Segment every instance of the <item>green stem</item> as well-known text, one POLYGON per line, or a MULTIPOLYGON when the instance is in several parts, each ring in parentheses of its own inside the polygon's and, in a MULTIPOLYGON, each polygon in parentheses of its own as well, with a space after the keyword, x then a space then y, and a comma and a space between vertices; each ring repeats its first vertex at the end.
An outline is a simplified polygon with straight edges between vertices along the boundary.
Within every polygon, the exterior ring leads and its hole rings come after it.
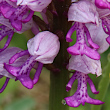
MULTIPOLYGON (((108 63, 104 69, 101 80, 99 83, 98 89, 99 93, 100 94, 96 95, 95 99, 101 100, 104 101, 105 95, 107 91, 109 85, 109 81, 110 67, 110 53, 108 56, 108 63)), ((92 106, 91 110, 101 110, 102 105, 92 105, 92 106)))
POLYGON ((49 110, 69 110, 69 107, 66 105, 62 104, 62 100, 69 95, 68 94, 66 91, 66 84, 68 83, 69 77, 69 73, 67 69, 66 70, 66 66, 64 66, 67 61, 69 57, 69 54, 67 53, 67 49, 69 45, 65 40, 66 39, 61 37, 66 36, 66 34, 68 31, 70 27, 70 24, 69 24, 67 19, 65 15, 65 12, 69 11, 66 9, 68 9, 71 2, 71 0, 66 0, 62 1, 58 0, 53 0, 53 3, 55 7, 58 14, 58 16, 53 16, 53 30, 52 28, 53 33, 59 32, 63 33, 59 35, 62 39, 59 40, 61 40, 60 45, 60 51, 55 60, 54 63, 60 70, 61 71, 57 73, 51 72, 50 77, 50 89, 49 106, 49 110))
POLYGON ((60 73, 57 74, 51 73, 50 78, 51 79, 50 86, 50 101, 49 99, 50 103, 49 110, 69 110, 69 107, 66 105, 62 104, 62 100, 69 95, 68 94, 66 91, 66 85, 68 81, 68 74, 67 70, 63 70, 63 68, 60 73))

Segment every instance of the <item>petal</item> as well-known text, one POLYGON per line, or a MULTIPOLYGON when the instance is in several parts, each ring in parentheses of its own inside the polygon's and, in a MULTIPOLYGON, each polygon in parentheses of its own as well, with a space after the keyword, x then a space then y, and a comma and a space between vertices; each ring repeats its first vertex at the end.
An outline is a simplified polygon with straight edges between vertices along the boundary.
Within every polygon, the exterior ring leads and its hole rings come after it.
POLYGON ((69 61, 69 64, 68 69, 70 70, 74 70, 79 71, 86 74, 92 73, 93 74, 97 74, 97 76, 99 76, 103 73, 100 72, 102 72, 101 68, 101 64, 99 60, 94 60, 90 58, 85 55, 80 56, 82 55, 76 55, 78 56, 73 55, 73 57, 72 55, 69 61))
POLYGON ((68 53, 74 55, 79 55, 80 53, 79 49, 80 47, 78 43, 77 43, 72 46, 68 48, 67 49, 68 53))
MULTIPOLYGON (((22 3, 19 5, 27 5, 31 10, 35 11, 40 12, 50 4, 52 0, 45 0, 47 1, 43 0, 36 0, 38 1, 34 0, 22 0, 22 3)), ((20 4, 19 0, 18 1, 20 4)), ((17 2, 17 4, 18 4, 18 3, 17 2)))
POLYGON ((35 37, 29 40, 27 44, 28 50, 31 55, 36 56, 36 61, 38 61, 44 64, 51 63, 52 63, 58 52, 59 51, 60 43, 57 36, 54 34, 48 31, 42 31, 44 32, 39 32, 35 37))
POLYGON ((82 45, 82 44, 77 43, 72 46, 68 48, 67 49, 68 53, 69 53, 73 55, 83 55, 84 54, 91 58, 95 60, 99 60, 100 58, 100 57, 99 53, 95 50, 90 48, 91 47, 86 46, 86 44, 82 45))
POLYGON ((4 1, 2 4, 2 5, 1 9, 2 13, 0 16, 1 16, 0 21, 0 23, 10 28, 11 29, 15 28, 14 31, 18 33, 22 33, 27 30, 32 28, 33 20, 32 18, 33 12, 32 10, 29 14, 29 10, 27 6, 18 6, 17 8, 16 2, 13 2, 9 0, 6 0, 8 1, 4 1), (9 19, 6 19, 7 18, 9 19))
POLYGON ((89 57, 95 60, 99 60, 100 59, 100 55, 96 50, 92 49, 89 47, 85 45, 84 48, 86 49, 83 50, 83 54, 87 55, 89 57))
POLYGON ((8 32, 7 35, 8 33, 8 38, 3 48, 1 50, 0 48, 0 52, 1 52, 6 49, 9 45, 11 40, 14 33, 11 29, 9 34, 8 32))
POLYGON ((11 47, 4 50, 5 51, 0 52, 0 75, 2 75, 10 78, 15 79, 15 76, 14 76, 10 74, 12 71, 12 74, 16 74, 17 72, 18 70, 19 72, 19 67, 14 67, 16 66, 20 66, 26 61, 29 56, 26 56, 26 55, 21 58, 17 59, 12 65, 8 65, 9 59, 15 54, 20 51, 21 51, 21 49, 16 47, 11 47), (4 67, 7 68, 8 71, 7 72, 5 68, 4 70, 4 67), (4 65, 5 62, 5 67, 4 65))
POLYGON ((105 102, 103 102, 99 100, 93 99, 89 97, 89 98, 86 99, 86 102, 92 104, 96 105, 100 105, 104 103, 105 102))
POLYGON ((9 19, 4 18, 4 16, 2 15, 0 15, 0 24, 4 25, 10 29, 14 30, 13 29, 13 28, 9 20, 9 19))
POLYGON ((28 16, 24 19, 21 21, 24 23, 29 22, 31 20, 34 13, 34 11, 30 10, 30 12, 28 16))
POLYGON ((91 79, 88 77, 88 82, 90 86, 92 93, 97 94, 100 92, 98 91, 96 91, 96 89, 91 79))
POLYGON ((5 63, 4 62, 4 67, 8 72, 14 76, 19 76, 19 72, 21 68, 20 67, 16 67, 9 65, 5 63))
POLYGON ((75 21, 85 23, 91 22, 99 24, 98 23, 98 13, 95 6, 92 2, 85 0, 81 1, 76 2, 78 3, 73 3, 70 7, 68 13, 68 21, 75 21))
POLYGON ((90 45, 91 46, 95 49, 98 49, 100 47, 95 43, 93 42, 91 37, 89 31, 85 25, 84 29, 85 27, 84 31, 85 30, 87 38, 87 41, 90 45))
POLYGON ((106 39, 108 36, 104 31, 102 27, 102 24, 101 24, 98 26, 97 26, 93 24, 86 24, 87 27, 90 33, 92 39, 94 43, 98 44, 100 47, 98 50, 99 53, 102 53, 108 49, 109 45, 106 41, 106 39))
POLYGON ((64 98, 66 102, 67 105, 71 107, 78 107, 81 103, 81 102, 71 96, 69 97, 64 98))
POLYGON ((10 58, 9 63, 10 64, 14 63, 16 59, 19 59, 17 58, 21 57, 25 55, 28 55, 29 54, 28 50, 24 50, 26 51, 20 51, 20 52, 15 54, 15 55, 10 58))
POLYGON ((33 84, 36 84, 37 83, 42 70, 43 66, 43 65, 44 64, 40 63, 39 62, 38 67, 34 76, 33 80, 33 84))
POLYGON ((106 39, 106 40, 109 44, 110 46, 110 34, 106 39))
POLYGON ((2 5, 1 7, 1 11, 4 17, 6 18, 10 18, 10 17, 13 13, 13 12, 16 10, 7 5, 2 5))
MULTIPOLYGON (((22 29, 21 30, 19 29, 19 30, 15 30, 15 31, 20 34, 32 28, 33 25, 34 23, 32 17, 31 20, 28 22, 27 23, 22 23, 22 29), (20 30, 20 31, 19 31, 20 30)), ((21 28, 21 27, 20 27, 21 25, 18 25, 19 27, 21 28)), ((21 21, 21 22, 23 22, 21 21)), ((26 15, 27 16, 27 15, 26 15)))
POLYGON ((3 62, 8 63, 9 59, 15 54, 18 52, 20 52, 22 49, 15 47, 11 47, 4 50, 5 51, 0 52, 0 64, 1 64, 5 63, 3 62))
POLYGON ((19 70, 19 75, 24 74, 29 75, 31 70, 33 67, 35 63, 34 59, 35 61, 35 57, 31 56, 32 57, 29 57, 21 67, 20 72, 19 70))
POLYGON ((92 104, 99 105, 104 103, 102 101, 90 98, 87 92, 87 83, 89 76, 83 73, 76 71, 75 75, 77 76, 78 84, 77 90, 74 94, 73 96, 68 97, 64 98, 66 102, 66 104, 70 106, 71 107, 78 107, 82 102, 83 107, 85 104, 85 102, 92 104))
POLYGON ((6 80, 1 89, 0 88, 0 93, 2 93, 6 87, 8 83, 10 78, 6 78, 6 80))
POLYGON ((22 22, 19 20, 13 20, 12 19, 11 24, 17 31, 21 31, 22 27, 22 22))
POLYGON ((95 5, 99 8, 103 8, 101 9, 108 8, 110 9, 110 3, 106 0, 95 0, 95 5))
POLYGON ((110 14, 110 10, 108 9, 103 9, 97 8, 98 13, 100 18, 102 18, 109 15, 110 14))
POLYGON ((29 89, 32 89, 33 87, 33 81, 28 77, 30 76, 24 75, 20 75, 22 76, 18 76, 17 78, 22 84, 24 86, 29 89))
POLYGON ((72 42, 74 40, 72 39, 71 38, 72 33, 76 30, 75 26, 76 28, 76 22, 69 30, 66 36, 66 41, 68 42, 72 42))
POLYGON ((66 90, 67 92, 70 91, 74 82, 77 78, 76 72, 74 75, 73 73, 73 75, 70 79, 67 85, 66 86, 66 90))
POLYGON ((24 0, 17 0, 17 5, 20 5, 23 1, 24 0))

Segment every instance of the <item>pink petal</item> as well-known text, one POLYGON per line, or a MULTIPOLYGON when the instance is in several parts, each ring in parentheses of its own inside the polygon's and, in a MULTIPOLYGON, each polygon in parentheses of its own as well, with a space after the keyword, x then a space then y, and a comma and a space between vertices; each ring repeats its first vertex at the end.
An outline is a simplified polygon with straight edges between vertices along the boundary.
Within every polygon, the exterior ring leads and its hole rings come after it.
POLYGON ((17 5, 27 5, 31 10, 35 11, 40 12, 50 4, 52 0, 21 0, 23 1, 19 0, 21 1, 17 0, 17 5))
POLYGON ((92 39, 94 43, 98 44, 100 47, 98 50, 99 53, 102 53, 108 49, 109 45, 106 41, 106 39, 108 36, 104 31, 102 27, 102 24, 98 25, 100 26, 95 26, 97 25, 90 23, 92 24, 86 24, 87 27, 90 33, 92 39))
POLYGON ((103 73, 100 72, 102 72, 101 68, 101 64, 99 60, 94 60, 90 58, 85 55, 80 56, 82 55, 75 55, 77 56, 74 55, 72 56, 71 57, 69 61, 68 69, 70 70, 74 70, 79 71, 86 74, 92 73, 93 74, 97 74, 95 75, 99 76, 103 73))
POLYGON ((22 85, 29 89, 32 89, 33 87, 33 83, 31 79, 30 80, 29 76, 23 75, 20 76, 16 78, 22 83, 22 85))
POLYGON ((85 23, 92 22, 98 24, 98 18, 99 20, 98 15, 98 13, 95 6, 92 2, 86 0, 83 0, 79 1, 75 3, 72 4, 69 9, 68 14, 68 21, 75 21, 85 23))
POLYGON ((48 63, 52 63, 54 58, 55 58, 59 50, 60 44, 57 36, 54 34, 48 31, 42 31, 44 32, 39 32, 35 37, 29 40, 27 44, 28 50, 31 55, 36 56, 36 61, 38 61, 44 64, 48 63))

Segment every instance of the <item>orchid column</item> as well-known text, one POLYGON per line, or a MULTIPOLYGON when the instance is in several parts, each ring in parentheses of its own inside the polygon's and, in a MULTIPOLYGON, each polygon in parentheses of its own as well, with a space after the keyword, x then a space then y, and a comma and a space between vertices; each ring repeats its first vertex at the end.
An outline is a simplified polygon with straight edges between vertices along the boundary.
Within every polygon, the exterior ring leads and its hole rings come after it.
POLYGON ((53 33, 56 33, 60 38, 61 44, 60 51, 56 58, 54 62, 55 66, 59 69, 59 72, 51 72, 50 77, 50 106, 49 110, 67 110, 70 108, 66 105, 64 105, 60 102, 67 96, 68 93, 66 91, 66 85, 69 79, 68 69, 67 71, 66 67, 66 63, 68 59, 69 56, 67 52, 68 43, 65 40, 65 38, 66 34, 70 27, 70 24, 68 23, 67 16, 68 9, 70 5, 71 1, 72 0, 53 0, 53 4, 54 4, 56 10, 53 12, 55 12, 53 18, 53 33))

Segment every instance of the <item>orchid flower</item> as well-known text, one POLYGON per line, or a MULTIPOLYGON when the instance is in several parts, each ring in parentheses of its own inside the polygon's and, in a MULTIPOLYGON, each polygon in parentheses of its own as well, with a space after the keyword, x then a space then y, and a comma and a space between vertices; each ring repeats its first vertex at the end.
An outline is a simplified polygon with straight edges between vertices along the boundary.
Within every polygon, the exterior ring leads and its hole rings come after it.
POLYGON ((48 64, 52 63, 57 54, 59 50, 60 44, 57 36, 54 34, 48 31, 43 31, 45 32, 40 32, 33 38, 29 40, 27 44, 28 50, 23 51, 16 54, 9 60, 9 64, 8 64, 4 63, 4 68, 11 74, 16 77, 16 80, 20 80, 20 81, 23 85, 24 86, 28 88, 28 89, 32 89, 34 84, 36 84, 39 78, 43 65, 44 64, 48 64), (24 64, 18 67, 12 66, 10 64, 13 64, 18 58, 23 56, 27 54, 31 55, 30 56, 24 64), (38 65, 38 66, 35 74, 33 79, 34 80, 30 79, 29 75, 31 70, 37 61, 38 65))
POLYGON ((7 19, 9 19, 10 24, 11 22, 12 27, 16 29, 17 31, 21 31, 22 29, 22 24, 29 22, 31 20, 34 13, 34 12, 30 10, 30 14, 29 11, 29 9, 25 6, 17 6, 15 2, 14 5, 15 6, 10 5, 8 2, 4 1, 0 3, 1 4, 0 9, 3 16, 7 19))
POLYGON ((18 8, 16 4, 16 3, 11 2, 13 1, 8 0, 6 1, 1 1, 0 4, 0 25, 1 23, 0 30, 1 28, 0 33, 0 41, 6 36, 8 35, 8 37, 7 41, 2 49, 0 49, 0 52, 6 49, 8 46, 11 40, 14 33, 15 32, 20 33, 20 34, 27 30, 31 29, 33 27, 34 29, 33 25, 34 23, 32 19, 32 11, 29 13, 28 11, 30 10, 25 7, 20 6, 18 8))
MULTIPOLYGON (((72 55, 69 60, 69 64, 67 66, 68 71, 75 70, 75 71, 71 78, 66 86, 66 90, 67 92, 71 90, 73 84, 76 79, 78 80, 78 86, 76 92, 71 96, 64 98, 67 105, 71 107, 78 107, 81 103, 83 106, 87 103, 98 105, 105 103, 96 99, 92 99, 87 92, 87 84, 88 82, 93 94, 97 94, 99 93, 96 89, 92 81, 87 74, 93 74, 97 76, 102 75, 102 72, 100 58, 100 54, 104 52, 109 48, 110 40, 110 0, 71 0, 71 6, 69 0, 69 3, 65 2, 67 0, 59 0, 55 2, 51 0, 0 0, 0 42, 5 36, 9 36, 4 46, 0 51, 0 79, 3 77, 7 77, 5 82, 0 90, 0 93, 4 91, 10 79, 14 79, 16 81, 20 81, 23 86, 29 89, 32 89, 39 79, 44 64, 51 64, 54 60, 58 53, 60 48, 60 44, 58 36, 63 36, 64 30, 59 28, 51 27, 54 23, 59 24, 59 20, 60 21, 66 21, 65 16, 68 10, 68 21, 73 23, 72 25, 68 32, 67 31, 66 40, 68 42, 72 42, 73 40, 71 37, 73 32, 76 31, 76 43, 73 45, 67 48, 67 52, 72 55), (14 33, 16 32, 20 34, 30 29, 36 36, 27 41, 27 50, 23 50, 17 47, 7 48, 11 40, 14 33), (43 19, 35 20, 39 17, 34 16, 34 12, 40 12, 43 19), (37 70, 36 71, 32 79, 30 76, 32 68, 33 69, 37 70), (53 31, 51 32, 47 31, 39 32, 42 30, 47 30, 47 29, 53 31), (59 2, 58 7, 56 7, 57 2, 59 2), (58 21, 58 22, 54 22, 54 20, 58 21), (52 32, 56 32, 56 35, 52 32), (51 5, 48 7, 49 3, 51 5), (38 25, 35 23, 40 23, 38 25), (61 18, 59 14, 61 14, 61 18), (65 20, 61 20, 64 18, 65 20), (70 5, 69 10, 68 9, 70 5)), ((63 62, 67 57, 64 52, 63 62)), ((62 68, 58 66, 58 70, 62 68)), ((62 47, 60 51, 62 52, 62 47)), ((64 49, 65 50, 66 46, 64 49)), ((59 63, 62 64, 64 63, 59 63)))
MULTIPOLYGON (((0 50, 2 51, 6 48, 7 48, 9 44, 14 33, 15 32, 20 33, 20 34, 27 30, 32 29, 32 32, 36 35, 39 31, 39 29, 35 22, 33 21, 32 17, 34 13, 35 10, 32 11, 29 7, 33 8, 32 9, 36 8, 36 11, 42 12, 41 11, 48 6, 51 1, 52 0, 48 0, 48 2, 42 1, 40 2, 39 0, 37 1, 28 1, 30 3, 26 4, 24 4, 28 2, 26 1, 20 1, 13 0, 9 1, 11 0, 7 0, 5 1, 1 1, 0 4, 0 24, 5 25, 3 26, 7 26, 5 27, 10 29, 7 29, 10 30, 10 34, 11 34, 8 39, 3 49, 0 50), (17 5, 17 3, 21 3, 22 2, 22 5, 17 5), (35 6, 32 5, 36 4, 35 5, 35 6)), ((1 36, 0 40, 1 40, 7 35, 9 35, 9 31, 8 30, 8 34, 7 31, 5 31, 5 35, 3 36, 1 36)), ((2 25, 1 29, 3 27, 2 25)), ((2 30, 4 30, 3 28, 2 30)))
POLYGON ((73 75, 68 83, 66 87, 67 93, 70 89, 71 91, 72 85, 77 78, 78 82, 78 86, 77 90, 74 94, 73 96, 68 97, 64 98, 66 102, 66 104, 70 106, 71 107, 78 107, 82 102, 83 107, 85 104, 85 102, 92 104, 99 105, 105 103, 103 102, 102 101, 90 98, 87 92, 87 81, 89 83, 92 93, 97 94, 100 92, 96 91, 95 87, 92 81, 87 74, 80 72, 76 71, 74 75, 73 73, 73 75))
POLYGON ((83 0, 76 2, 71 5, 68 12, 68 21, 75 21, 73 25, 68 32, 66 36, 66 41, 68 42, 72 42, 71 36, 74 31, 76 30, 76 37, 77 35, 76 43, 72 46, 68 48, 67 49, 68 53, 69 53, 72 55, 69 61, 68 68, 68 70, 76 70, 75 74, 72 76, 66 87, 67 93, 71 88, 73 83, 77 78, 78 82, 78 86, 77 90, 74 94, 73 96, 67 97, 65 98, 66 104, 70 106, 71 107, 77 107, 82 103, 83 106, 85 103, 86 102, 92 104, 99 105, 104 103, 102 101, 90 98, 87 92, 87 81, 89 84, 91 89, 94 94, 98 94, 100 92, 96 91, 94 84, 87 74, 91 73, 96 75, 99 76, 102 74, 101 64, 99 58, 100 60, 100 56, 99 53, 106 51, 109 46, 106 41, 106 39, 108 36, 103 30, 102 26, 103 22, 99 15, 99 14, 95 5, 92 1, 83 0), (100 34, 99 32, 100 30, 100 34))
MULTIPOLYGON (((10 58, 15 54, 18 52, 23 51, 19 48, 15 47, 11 47, 4 50, 5 51, 0 52, 0 79, 5 76, 6 78, 6 80, 4 84, 0 90, 0 93, 3 92, 6 87, 8 83, 10 78, 12 79, 16 79, 16 77, 7 72, 4 68, 4 63, 8 63, 10 58)), ((22 58, 20 58, 13 63, 12 65, 15 66, 19 66, 23 64, 29 56, 27 55, 23 56, 22 58)))
MULTIPOLYGON (((8 19, 4 18, 1 14, 0 16, 0 25, 1 23, 0 30, 0 41, 5 37, 8 35, 8 38, 3 48, 1 50, 0 48, 0 52, 6 49, 8 46, 12 38, 14 33, 17 32, 18 33, 22 33, 27 30, 31 28, 33 23, 32 19, 30 22, 29 22, 25 24, 24 23, 21 31, 17 31, 15 28, 14 30, 11 24, 8 19)), ((34 28, 34 27, 33 26, 33 28, 34 28)))
POLYGON ((92 41, 90 34, 87 28, 84 24, 76 22, 71 28, 68 32, 66 36, 66 40, 69 42, 73 41, 72 40, 71 37, 72 33, 76 30, 77 34, 77 40, 75 44, 67 49, 68 52, 73 55, 83 55, 84 54, 93 59, 98 60, 100 59, 100 55, 99 54, 95 49, 97 49, 100 47, 92 41), (88 42, 94 49, 91 48, 87 46, 85 38, 85 34, 86 34, 88 42))
POLYGON ((76 21, 72 27, 71 27, 66 36, 66 41, 68 42, 72 42, 71 36, 74 31, 76 30, 77 35, 77 39, 76 44, 68 48, 67 50, 70 54, 75 55, 82 55, 84 54, 93 59, 98 60, 100 59, 100 56, 98 52, 97 53, 97 49, 100 47, 92 41, 90 34, 87 28, 84 23, 92 23, 90 22, 94 23, 99 24, 98 21, 98 11, 97 13, 95 5, 91 2, 86 0, 82 0, 72 4, 69 9, 68 14, 68 21, 76 21), (91 47, 88 47, 86 43, 86 38, 84 37, 87 37, 87 40, 91 47))

